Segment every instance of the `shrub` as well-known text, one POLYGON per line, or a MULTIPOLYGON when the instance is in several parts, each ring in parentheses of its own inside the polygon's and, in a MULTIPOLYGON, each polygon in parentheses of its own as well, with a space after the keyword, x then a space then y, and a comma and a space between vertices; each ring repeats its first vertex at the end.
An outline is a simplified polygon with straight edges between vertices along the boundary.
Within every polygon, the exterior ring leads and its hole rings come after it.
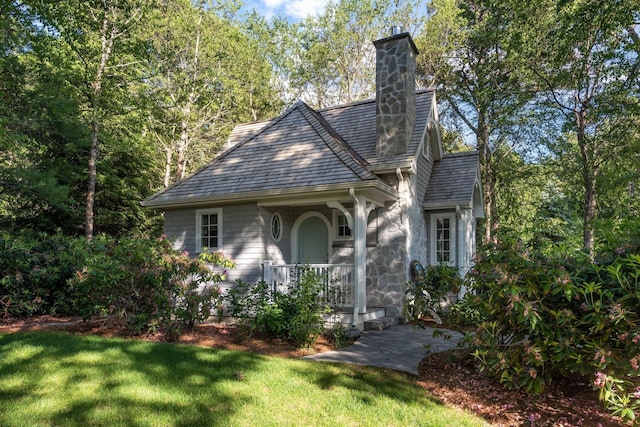
POLYGON ((0 296, 7 304, 5 314, 13 316, 29 316, 43 314, 69 314, 65 305, 59 303, 65 299, 65 283, 81 265, 84 259, 85 248, 81 241, 59 235, 26 235, 14 236, 2 233, 0 237, 0 296))
POLYGON ((232 267, 233 263, 219 254, 203 253, 199 259, 190 259, 187 254, 174 251, 166 238, 154 239, 143 236, 113 240, 104 236, 98 236, 89 244, 89 252, 83 268, 69 281, 67 290, 75 314, 87 319, 93 316, 110 316, 114 319, 121 319, 127 327, 134 332, 154 331, 159 328, 168 328, 175 332, 183 326, 189 326, 210 316, 213 309, 219 305, 220 295, 218 288, 214 285, 224 279, 224 273, 206 265, 210 263, 223 268, 232 267))
POLYGON ((640 255, 637 247, 622 248, 594 263, 590 262, 586 256, 544 256, 517 246, 488 248, 468 276, 470 285, 477 296, 469 298, 470 307, 485 317, 476 330, 474 341, 474 354, 480 362, 480 367, 497 376, 507 387, 517 387, 533 393, 541 392, 555 378, 576 373, 591 376, 605 404, 616 414, 633 420, 640 403, 639 375, 640 353, 638 326, 640 322, 640 255))
POLYGON ((406 291, 405 318, 409 321, 416 321, 420 319, 423 314, 432 310, 437 314, 442 314, 442 303, 449 294, 456 294, 460 291, 463 281, 455 267, 444 265, 428 266, 423 277, 418 277, 406 284, 406 291))
POLYGON ((298 281, 286 290, 271 290, 268 284, 264 281, 251 285, 238 281, 233 289, 229 290, 225 298, 229 305, 229 314, 234 317, 240 319, 242 325, 246 327, 250 333, 257 332, 275 338, 285 338, 299 347, 307 347, 313 344, 323 331, 323 314, 327 313, 329 308, 321 303, 319 297, 322 290, 322 280, 310 269, 304 268, 299 276, 298 281))
POLYGON ((478 305, 476 301, 479 297, 468 291, 458 302, 451 306, 451 310, 446 316, 447 325, 454 328, 457 327, 473 327, 479 325, 485 318, 485 314, 478 309, 478 305))

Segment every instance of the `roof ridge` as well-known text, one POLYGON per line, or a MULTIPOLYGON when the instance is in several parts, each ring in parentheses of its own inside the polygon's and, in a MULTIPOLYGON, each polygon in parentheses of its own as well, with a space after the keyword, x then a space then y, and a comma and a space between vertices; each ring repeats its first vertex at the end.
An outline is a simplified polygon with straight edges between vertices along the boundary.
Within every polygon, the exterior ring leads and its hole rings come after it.
POLYGON ((458 152, 450 153, 445 153, 443 157, 451 158, 456 157, 461 157, 465 156, 478 155, 480 151, 473 149, 475 150, 470 150, 458 152))
POLYGON ((311 120, 301 111, 307 121, 318 134, 321 139, 343 164, 348 167, 362 179, 376 179, 377 177, 367 169, 368 162, 355 151, 331 126, 321 114, 303 102, 305 110, 315 120, 311 120), (361 168, 361 170, 357 170, 342 158, 337 151, 338 150, 345 154, 361 168), (314 121, 328 133, 331 139, 328 141, 321 135, 313 121, 314 121))
MULTIPOLYGON (((369 98, 363 100, 347 103, 339 104, 332 106, 322 108, 313 111, 320 113, 328 111, 335 110, 352 107, 369 103, 375 103, 377 98, 369 98)), ((415 91, 415 94, 421 94, 429 92, 434 92, 437 90, 434 88, 426 88, 420 89, 415 91)))

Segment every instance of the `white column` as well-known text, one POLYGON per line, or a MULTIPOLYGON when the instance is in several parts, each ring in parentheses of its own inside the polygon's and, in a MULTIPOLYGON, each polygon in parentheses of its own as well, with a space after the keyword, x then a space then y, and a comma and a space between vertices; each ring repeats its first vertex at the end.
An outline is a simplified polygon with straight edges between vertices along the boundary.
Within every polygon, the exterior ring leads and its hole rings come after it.
POLYGON ((355 292, 355 304, 358 308, 360 313, 366 313, 366 238, 367 216, 366 199, 362 196, 354 196, 354 270, 355 292))
POLYGON ((263 261, 263 280, 270 285, 271 285, 273 281, 272 278, 272 273, 271 269, 272 261, 268 260, 270 261, 263 261))

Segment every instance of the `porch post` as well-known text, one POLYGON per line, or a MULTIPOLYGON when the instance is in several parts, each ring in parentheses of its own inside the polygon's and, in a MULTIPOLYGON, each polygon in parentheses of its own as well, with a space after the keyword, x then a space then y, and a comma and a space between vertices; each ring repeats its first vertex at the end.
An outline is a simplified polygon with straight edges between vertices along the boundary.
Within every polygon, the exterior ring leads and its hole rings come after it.
MULTIPOLYGON (((354 225, 353 229, 354 241, 354 286, 355 290, 354 301, 354 305, 359 313, 366 314, 366 237, 367 217, 372 208, 367 208, 366 204, 366 200, 364 196, 356 196, 352 190, 351 195, 354 201, 354 225)), ((359 323, 359 319, 354 319, 354 324, 359 323)), ((356 310, 354 310, 354 315, 356 314, 356 310)))
POLYGON ((271 266, 273 262, 269 260, 265 261, 263 261, 263 279, 267 284, 271 285, 273 281, 272 279, 272 275, 271 266))

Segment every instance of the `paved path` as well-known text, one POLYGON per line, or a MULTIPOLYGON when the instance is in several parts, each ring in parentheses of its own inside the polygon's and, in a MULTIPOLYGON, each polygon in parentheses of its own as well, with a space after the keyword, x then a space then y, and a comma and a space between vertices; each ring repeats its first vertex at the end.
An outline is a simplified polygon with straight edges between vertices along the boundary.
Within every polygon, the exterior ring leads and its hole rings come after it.
POLYGON ((433 338, 433 328, 420 329, 409 325, 396 325, 382 331, 364 331, 356 343, 350 346, 339 350, 311 355, 303 358, 314 360, 347 363, 372 366, 383 367, 418 375, 417 367, 420 361, 430 352, 439 352, 455 348, 462 340, 463 334, 453 331, 443 330, 447 335, 451 335, 451 339, 433 338), (428 351, 424 345, 430 346, 428 351))

